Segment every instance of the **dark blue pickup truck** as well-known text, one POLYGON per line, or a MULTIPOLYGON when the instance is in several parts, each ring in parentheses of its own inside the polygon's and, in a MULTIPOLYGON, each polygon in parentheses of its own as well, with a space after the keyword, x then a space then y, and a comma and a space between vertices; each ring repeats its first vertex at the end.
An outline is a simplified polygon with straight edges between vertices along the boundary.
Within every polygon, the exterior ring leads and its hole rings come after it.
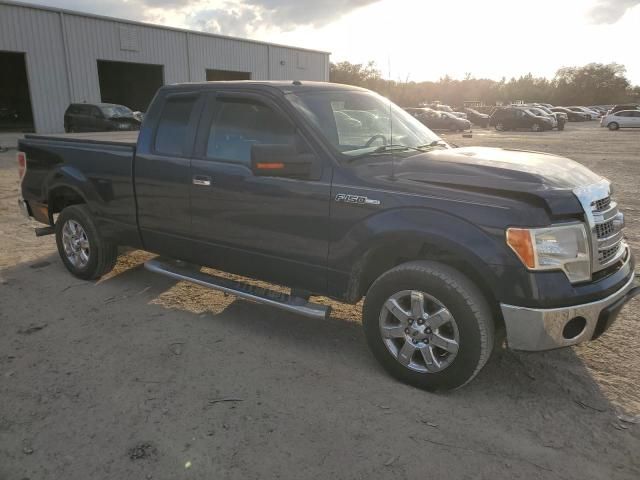
POLYGON ((115 265, 119 245, 133 247, 160 254, 146 265, 149 270, 306 315, 326 317, 328 308, 308 300, 318 294, 354 304, 364 297, 363 324, 371 352, 392 375, 408 383, 430 390, 458 388, 471 380, 485 364, 495 346, 505 339, 509 348, 534 351, 564 347, 597 338, 609 327, 624 304, 640 291, 634 276, 635 261, 623 235, 624 219, 612 196, 609 182, 574 161, 542 153, 490 148, 453 148, 400 108, 370 91, 341 84, 297 82, 219 82, 165 86, 158 91, 139 132, 27 136, 19 144, 18 160, 22 179, 21 207, 25 214, 49 226, 36 229, 37 234, 55 233, 61 259, 71 273, 86 280, 102 276, 115 265), (201 272, 201 265, 289 287, 292 293, 284 294, 201 272))

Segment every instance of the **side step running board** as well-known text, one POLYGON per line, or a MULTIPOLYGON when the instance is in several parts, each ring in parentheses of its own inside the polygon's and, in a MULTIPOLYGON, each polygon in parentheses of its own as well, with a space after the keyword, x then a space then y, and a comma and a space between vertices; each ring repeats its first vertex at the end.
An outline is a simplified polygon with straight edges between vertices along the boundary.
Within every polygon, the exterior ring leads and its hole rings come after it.
POLYGON ((163 258, 157 258, 145 262, 145 269, 179 280, 186 281, 217 290, 245 299, 269 305, 278 308, 310 317, 324 319, 328 318, 332 307, 309 302, 301 298, 232 280, 207 274, 199 271, 199 267, 182 262, 163 258))

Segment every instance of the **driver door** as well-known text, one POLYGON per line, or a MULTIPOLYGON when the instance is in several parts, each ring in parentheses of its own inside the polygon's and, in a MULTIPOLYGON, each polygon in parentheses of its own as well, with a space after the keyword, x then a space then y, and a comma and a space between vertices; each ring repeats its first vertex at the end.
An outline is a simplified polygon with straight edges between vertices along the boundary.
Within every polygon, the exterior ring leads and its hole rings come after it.
POLYGON ((310 146, 287 113, 268 97, 253 93, 221 91, 209 95, 198 132, 195 155, 191 162, 191 234, 198 244, 197 253, 203 264, 217 266, 224 270, 316 292, 324 292, 326 288, 329 235, 329 219, 331 164, 316 154, 312 175, 307 178, 294 178, 254 175, 251 166, 251 146, 262 144, 277 145, 299 144, 313 153, 310 146))

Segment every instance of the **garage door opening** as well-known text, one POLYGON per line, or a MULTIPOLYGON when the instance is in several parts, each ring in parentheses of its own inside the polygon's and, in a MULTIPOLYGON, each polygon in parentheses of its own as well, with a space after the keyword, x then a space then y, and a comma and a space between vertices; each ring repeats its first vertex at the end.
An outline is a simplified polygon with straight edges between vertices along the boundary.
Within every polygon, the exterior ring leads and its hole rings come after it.
POLYGON ((251 80, 251 72, 232 71, 226 70, 206 69, 206 81, 218 81, 241 80, 251 80))
POLYGON ((25 132, 34 132, 32 108, 26 64, 25 54, 21 53, 0 51, 0 131, 25 132))
POLYGON ((151 101, 156 92, 164 83, 163 65, 156 65, 98 60, 98 75, 102 102, 120 104, 128 107, 135 111, 146 112, 151 101))

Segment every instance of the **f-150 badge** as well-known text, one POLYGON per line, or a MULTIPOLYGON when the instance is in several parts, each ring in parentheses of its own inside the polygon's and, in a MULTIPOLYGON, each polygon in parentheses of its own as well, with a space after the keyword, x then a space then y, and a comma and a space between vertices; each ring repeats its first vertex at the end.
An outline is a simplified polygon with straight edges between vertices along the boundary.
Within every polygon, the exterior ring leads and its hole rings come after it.
POLYGON ((335 198, 335 201, 339 202, 355 204, 360 205, 380 205, 380 200, 371 199, 365 196, 361 196, 348 194, 338 193, 335 198))

